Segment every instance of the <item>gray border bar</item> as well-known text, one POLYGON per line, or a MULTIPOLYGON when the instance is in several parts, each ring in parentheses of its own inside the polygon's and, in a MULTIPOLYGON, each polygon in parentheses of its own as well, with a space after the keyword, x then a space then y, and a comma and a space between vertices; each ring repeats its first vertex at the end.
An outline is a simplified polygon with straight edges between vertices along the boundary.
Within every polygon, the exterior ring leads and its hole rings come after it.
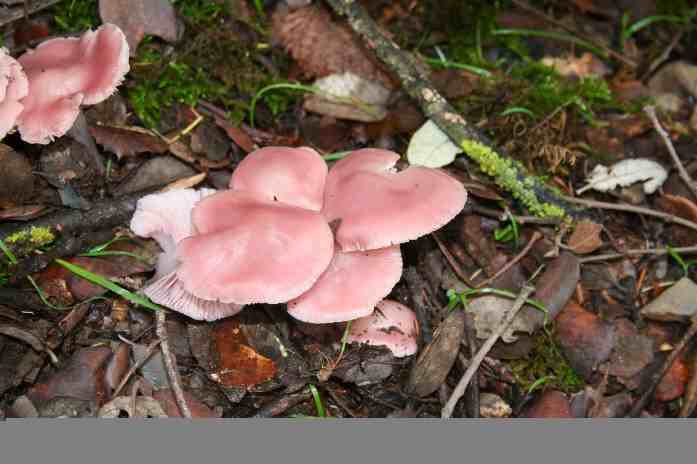
POLYGON ((575 421, 493 420, 340 420, 304 419, 184 421, 180 420, 85 420, 75 419, 10 420, 0 424, 0 462, 9 464, 78 463, 143 463, 152 464, 243 463, 257 462, 267 464, 305 463, 341 464, 373 463, 377 464, 446 463, 538 464, 549 463, 670 463, 695 462, 693 446, 697 428, 691 421, 659 420, 579 420, 575 421))

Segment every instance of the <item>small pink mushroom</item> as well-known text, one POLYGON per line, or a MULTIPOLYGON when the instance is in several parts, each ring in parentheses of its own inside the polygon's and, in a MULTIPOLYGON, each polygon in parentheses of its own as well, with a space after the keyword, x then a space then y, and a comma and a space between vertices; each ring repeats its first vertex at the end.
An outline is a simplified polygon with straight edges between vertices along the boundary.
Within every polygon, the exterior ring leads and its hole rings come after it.
POLYGON ((0 47, 0 140, 15 126, 16 119, 22 111, 24 107, 19 101, 28 94, 28 82, 20 64, 8 54, 6 49, 0 47))
POLYGON ((348 321, 372 314, 376 304, 388 295, 402 276, 402 260, 399 245, 377 250, 350 253, 336 252, 328 268, 310 290, 299 297, 288 302, 288 313, 296 319, 310 323, 324 323, 348 321))
POLYGON ((24 109, 17 119, 18 129, 23 140, 32 143, 45 144, 67 132, 76 120, 81 104, 89 105, 101 102, 111 95, 129 70, 129 51, 127 42, 123 33, 116 25, 104 24, 95 31, 88 31, 79 38, 57 38, 41 43, 36 49, 28 51, 18 59, 29 81, 29 93, 23 100, 24 109))
POLYGON ((464 207, 468 195, 462 184, 442 170, 413 166, 396 174, 394 167, 399 158, 397 154, 386 150, 372 149, 363 149, 354 152, 338 162, 329 172, 326 183, 323 213, 329 222, 339 221, 335 234, 337 242, 343 252, 377 249, 410 241, 438 229, 454 218, 464 207))
POLYGON ((216 192, 212 189, 179 189, 145 196, 138 201, 137 208, 130 225, 132 231, 138 235, 155 239, 163 250, 159 257, 155 275, 143 290, 146 296, 155 302, 199 320, 214 320, 233 315, 240 311, 244 307, 240 305, 207 300, 197 297, 186 290, 176 275, 178 263, 176 256, 177 244, 194 233, 191 221, 191 212, 195 204, 203 198, 216 192))
POLYGON ((403 304, 390 300, 384 300, 377 304, 374 314, 352 321, 347 340, 351 342, 363 343, 374 346, 385 346, 392 352, 395 357, 404 357, 416 353, 418 349, 417 339, 419 332, 419 326, 414 312, 403 304))
POLYGON ((240 304, 263 303, 283 303, 302 294, 314 284, 330 263, 334 250, 332 232, 325 220, 318 212, 264 199, 252 192, 227 190, 208 197, 197 204, 192 213, 192 221, 196 234, 182 241, 176 250, 181 263, 176 273, 187 291, 204 299, 240 304))
POLYGON ((245 157, 234 172, 230 182, 230 189, 256 193, 267 199, 319 212, 322 208, 325 183, 328 169, 326 163, 316 151, 306 147, 297 148, 281 147, 267 147, 256 150, 245 157))

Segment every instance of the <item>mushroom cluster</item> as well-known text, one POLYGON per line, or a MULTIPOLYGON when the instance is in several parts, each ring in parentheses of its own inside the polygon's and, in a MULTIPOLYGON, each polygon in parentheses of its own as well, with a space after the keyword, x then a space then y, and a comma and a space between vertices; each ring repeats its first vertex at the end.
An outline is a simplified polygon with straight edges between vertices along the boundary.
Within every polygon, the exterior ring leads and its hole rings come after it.
POLYGON ((148 195, 139 201, 130 226, 137 235, 155 238, 162 248, 155 276, 143 290, 154 301, 196 319, 209 321, 236 314, 245 305, 256 303, 286 303, 290 315, 299 320, 311 323, 332 323, 371 317, 377 304, 390 293, 401 277, 402 261, 399 245, 440 228, 456 216, 465 205, 467 194, 462 184, 442 170, 415 166, 396 173, 397 154, 386 150, 364 149, 354 151, 328 169, 322 157, 310 148, 267 147, 249 153, 233 173, 228 191, 182 189, 148 195))
POLYGON ((99 103, 109 97, 115 90, 129 70, 129 48, 124 34, 116 25, 104 24, 95 31, 88 31, 78 38, 58 38, 45 41, 33 50, 29 50, 16 60, 9 56, 5 49, 0 49, 0 138, 4 137, 16 125, 21 138, 28 143, 46 144, 67 132, 78 117, 80 106, 99 103))

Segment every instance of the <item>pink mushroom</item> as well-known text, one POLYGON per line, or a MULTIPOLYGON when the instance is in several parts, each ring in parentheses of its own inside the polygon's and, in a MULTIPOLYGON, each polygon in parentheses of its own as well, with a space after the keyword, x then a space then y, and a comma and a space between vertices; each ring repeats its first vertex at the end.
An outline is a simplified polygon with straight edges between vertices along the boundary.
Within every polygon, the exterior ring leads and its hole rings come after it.
POLYGON ((403 304, 390 300, 382 300, 376 307, 373 314, 353 321, 349 330, 348 341, 367 344, 373 346, 385 346, 392 352, 395 357, 404 357, 416 353, 418 349, 417 339, 419 332, 419 326, 414 312, 403 304))
POLYGON ((28 95, 22 101, 24 108, 17 120, 18 128, 22 139, 31 143, 46 144, 67 132, 76 120, 81 104, 89 105, 101 102, 111 95, 129 70, 129 51, 127 42, 123 33, 116 25, 104 24, 95 31, 88 31, 79 38, 58 38, 43 42, 36 49, 28 51, 18 59, 29 81, 28 95))
POLYGON ((230 190, 213 195, 201 201, 193 210, 192 221, 197 234, 182 241, 178 247, 178 257, 181 262, 177 274, 187 291, 205 299, 241 304, 260 303, 282 303, 298 296, 310 288, 329 265, 333 255, 333 236, 328 224, 318 212, 263 199, 251 192, 230 190))
POLYGON ((199 320, 214 320, 233 315, 242 310, 241 305, 206 300, 187 292, 176 274, 178 263, 176 257, 178 243, 194 233, 190 217, 193 206, 203 198, 216 192, 212 189, 202 189, 197 191, 192 189, 179 189, 145 196, 138 201, 137 208, 130 225, 132 231, 138 235, 155 239, 163 250, 159 257, 155 275, 143 290, 146 296, 155 302, 199 320))
POLYGON ((453 218, 464 206, 466 192, 461 184, 442 171, 425 168, 410 168, 401 173, 391 172, 399 155, 382 150, 360 150, 349 155, 328 172, 323 159, 313 149, 269 147, 250 153, 238 166, 232 177, 229 190, 214 194, 200 193, 196 200, 166 202, 167 208, 176 208, 182 202, 184 219, 177 213, 167 210, 139 215, 160 220, 145 230, 134 223, 132 227, 136 233, 156 238, 166 251, 156 279, 145 291, 153 299, 197 318, 212 319, 234 313, 235 305, 288 302, 288 313, 301 321, 315 323, 343 322, 370 315, 377 304, 389 294, 401 277, 402 261, 398 244, 435 230, 453 218), (185 222, 183 229, 161 226, 166 219, 185 222), (209 304, 228 304, 234 306, 209 308, 209 304), (197 308, 182 310, 186 305, 197 308))
POLYGON ((298 148, 278 147, 267 147, 256 150, 248 155, 234 172, 230 182, 230 189, 252 192, 258 194, 269 200, 278 201, 291 205, 315 211, 320 211, 322 207, 325 184, 328 169, 325 161, 312 149, 305 147, 298 148))
POLYGON ((24 107, 19 101, 28 94, 28 82, 25 74, 20 65, 15 59, 8 55, 6 49, 0 47, 0 140, 15 126, 16 119, 22 111, 24 107))
POLYGON ((371 250, 407 242, 440 228, 452 219, 465 205, 467 194, 462 184, 441 170, 416 166, 412 166, 396 174, 394 167, 399 158, 397 154, 386 150, 372 149, 363 149, 354 152, 336 163, 329 173, 327 180, 323 213, 329 222, 340 220, 336 233, 336 240, 342 251, 371 250))
POLYGON ((328 268, 310 290, 299 297, 288 302, 288 313, 295 318, 304 322, 315 323, 326 323, 347 321, 370 315, 377 301, 387 296, 402 276, 402 259, 399 245, 385 248, 363 252, 345 253, 337 251, 328 268))

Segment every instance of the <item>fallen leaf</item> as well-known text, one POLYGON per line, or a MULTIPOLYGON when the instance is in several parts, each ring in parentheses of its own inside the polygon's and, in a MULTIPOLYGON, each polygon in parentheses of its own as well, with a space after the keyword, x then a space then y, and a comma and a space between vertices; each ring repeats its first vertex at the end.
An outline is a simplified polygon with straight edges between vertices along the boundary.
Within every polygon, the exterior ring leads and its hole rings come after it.
POLYGON ((616 340, 615 327, 604 321, 594 314, 586 310, 575 302, 569 302, 556 318, 556 326, 555 337, 571 367, 586 380, 591 379, 598 366, 609 359, 616 340))
POLYGON ((697 284, 687 277, 684 277, 671 287, 666 290, 640 310, 641 316, 645 318, 660 321, 673 321, 684 322, 697 315, 697 300, 694 295, 697 295, 697 284))
POLYGON ((256 145, 248 134, 238 127, 234 126, 226 120, 216 117, 215 120, 216 124, 225 131, 232 141, 246 153, 249 153, 255 149, 256 145))
POLYGON ((121 127, 98 125, 89 127, 90 132, 98 144, 102 145, 106 149, 116 154, 119 159, 143 153, 154 153, 159 154, 168 151, 168 145, 159 137, 149 130, 137 127, 121 127))
POLYGON ((683 396, 690 374, 687 365, 679 357, 673 363, 658 385, 655 392, 655 400, 662 402, 667 402, 672 401, 683 396))
POLYGON ((565 394, 556 390, 548 390, 537 397, 521 416, 527 418, 572 418, 571 406, 569 400, 565 394))
POLYGON ((178 160, 168 156, 162 156, 150 159, 141 165, 133 176, 131 176, 115 189, 115 196, 122 196, 132 193, 157 187, 161 187, 176 180, 183 178, 190 177, 198 173, 189 166, 178 160))
POLYGON ((409 394, 413 394, 419 397, 426 397, 435 391, 442 385, 456 360, 465 331, 465 314, 461 311, 453 311, 441 322, 435 332, 433 340, 423 348, 412 368, 405 389, 409 394))
POLYGON ((631 389, 635 389, 639 386, 636 377, 654 360, 654 343, 652 339, 639 333, 635 325, 626 319, 619 319, 615 323, 616 342, 612 353, 609 360, 609 367, 608 371, 610 375, 617 376, 619 381, 631 389))
POLYGON ((108 387, 105 374, 108 362, 112 355, 112 349, 103 346, 79 349, 65 365, 57 371, 50 374, 46 379, 35 384, 27 393, 28 398, 36 405, 47 402, 58 397, 64 397, 93 402, 100 406, 109 399, 108 387))
POLYGON ((656 191, 663 183, 667 178, 668 174, 665 168, 658 163, 652 160, 640 158, 628 159, 617 162, 609 168, 603 165, 597 165, 593 170, 587 180, 587 184, 576 192, 580 194, 590 189, 602 192, 608 191, 620 186, 625 187, 640 181, 644 183, 643 187, 646 194, 650 194, 656 191))
POLYGON ((454 144, 450 138, 430 119, 413 134, 407 149, 407 158, 410 164, 434 168, 439 168, 447 165, 453 162, 457 154, 462 152, 461 148, 454 144))
POLYGON ((173 6, 169 0, 100 0, 99 5, 100 16, 104 23, 112 23, 120 27, 124 33, 128 42, 131 56, 135 56, 138 45, 145 35, 154 35, 170 42, 176 42, 181 32, 173 6))
POLYGON ((210 377, 225 386, 239 386, 250 387, 272 379, 276 373, 276 366, 272 360, 260 354, 253 349, 242 331, 238 320, 234 318, 229 318, 215 324, 213 331, 214 349, 212 358, 217 365, 210 367, 210 377))
POLYGON ((349 71, 339 74, 333 74, 317 79, 314 83, 314 87, 318 89, 318 93, 307 95, 304 102, 304 108, 308 111, 339 119, 367 122, 375 122, 384 119, 387 114, 386 105, 390 96, 391 92, 380 84, 363 78, 349 71))
POLYGON ((568 245, 574 253, 581 254, 586 254, 594 252, 604 244, 600 236, 603 227, 599 224, 589 220, 584 220, 578 222, 568 241, 568 245))

